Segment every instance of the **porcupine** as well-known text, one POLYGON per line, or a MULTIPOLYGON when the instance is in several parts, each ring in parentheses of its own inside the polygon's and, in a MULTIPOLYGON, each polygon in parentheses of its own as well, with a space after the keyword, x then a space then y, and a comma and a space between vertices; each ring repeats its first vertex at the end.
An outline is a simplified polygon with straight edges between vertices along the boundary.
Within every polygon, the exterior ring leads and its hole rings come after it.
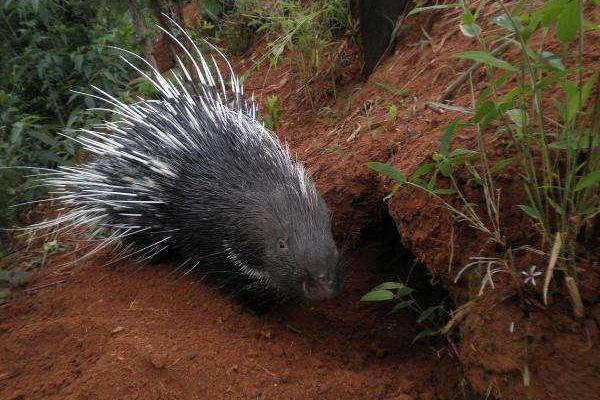
POLYGON ((174 257, 189 269, 208 264, 225 276, 246 281, 258 292, 266 291, 287 299, 321 300, 333 297, 341 288, 341 271, 338 252, 331 232, 329 211, 301 163, 291 156, 288 148, 258 120, 256 103, 244 97, 243 88, 224 55, 215 47, 209 44, 227 64, 230 75, 227 85, 213 56, 207 60, 186 32, 178 26, 189 43, 187 47, 173 34, 162 28, 184 54, 185 63, 176 55, 179 71, 172 70, 168 77, 164 77, 148 62, 130 51, 118 49, 145 63, 147 73, 124 56, 120 57, 156 88, 158 95, 156 99, 127 104, 101 89, 92 86, 95 93, 89 95, 110 105, 100 110, 109 111, 117 117, 70 137, 96 156, 92 161, 76 166, 63 166, 54 171, 39 174, 42 184, 52 187, 55 197, 64 207, 67 213, 52 220, 33 225, 33 229, 52 227, 59 229, 91 225, 93 236, 103 235, 99 245, 87 255, 118 242, 127 244, 128 254, 152 258, 164 253, 174 257))

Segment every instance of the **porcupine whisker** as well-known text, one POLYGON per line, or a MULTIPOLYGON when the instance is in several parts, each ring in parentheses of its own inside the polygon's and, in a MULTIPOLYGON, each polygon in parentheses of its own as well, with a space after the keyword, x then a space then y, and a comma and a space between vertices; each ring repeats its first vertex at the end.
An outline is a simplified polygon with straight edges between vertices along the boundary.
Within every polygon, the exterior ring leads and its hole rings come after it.
POLYGON ((81 257, 75 260, 65 263, 58 265, 57 267, 59 270, 73 265, 91 257, 94 254, 98 252, 114 242, 117 238, 116 239, 111 237, 102 241, 101 241, 99 245, 91 251, 85 254, 81 257))
MULTIPOLYGON (((128 273, 128 277, 136 274, 137 273, 146 266, 143 262, 137 262, 142 260, 137 260, 136 263, 138 266, 128 273)), ((157 247, 160 243, 165 241, 166 240, 170 239, 170 237, 167 237, 162 240, 147 246, 147 248, 141 250, 152 250, 157 247)), ((155 255, 167 248, 168 248, 168 245, 165 245, 162 249, 154 254, 155 255)), ((144 259, 148 260, 152 257, 144 257, 144 259)))
POLYGON ((169 278, 171 277, 188 263, 191 259, 191 258, 192 257, 188 258, 181 263, 173 270, 167 274, 168 279, 169 278))
MULTIPOLYGON (((62 232, 65 233, 69 233, 73 231, 78 227, 80 226, 80 222, 76 221, 75 221, 71 223, 60 227, 61 228, 55 228, 55 226, 49 226, 53 228, 54 229, 50 231, 40 235, 39 238, 43 238, 48 236, 55 235, 62 232)), ((95 218, 89 219, 85 221, 90 222, 101 219, 105 217, 102 215, 95 218)))
MULTIPOLYGON (((192 63, 196 72, 197 76, 201 83, 200 87, 203 91, 203 94, 209 98, 211 97, 207 95, 205 90, 205 86, 208 86, 206 79, 200 71, 200 69, 195 59, 184 45, 171 33, 169 31, 158 25, 156 26, 161 30, 175 42, 184 52, 192 63)), ((181 29, 173 20, 170 21, 181 29)))
MULTIPOLYGON (((66 196, 36 200, 24 202, 12 205, 9 207, 19 207, 27 205, 37 204, 45 202, 56 201, 58 201, 72 198, 75 196, 71 195, 64 195, 66 196)), ((5 230, 23 230, 27 228, 25 228, 8 228, 5 230)), ((42 186, 48 186, 45 184, 41 185, 39 185, 28 187, 28 189, 31 189, 42 186)))
POLYGON ((125 246, 121 249, 119 248, 121 247, 123 242, 121 241, 117 246, 119 249, 117 253, 112 257, 110 261, 104 264, 103 267, 106 267, 114 264, 124 259, 126 259, 132 257, 132 248, 134 247, 132 243, 130 243, 125 246))
MULTIPOLYGON (((142 253, 148 249, 160 243, 160 242, 155 243, 135 251, 131 253, 127 252, 125 255, 124 253, 133 246, 130 244, 117 256, 118 258, 112 260, 103 266, 108 266, 120 261, 124 259, 133 257, 134 255, 142 253)), ((119 237, 121 240, 126 237, 134 235, 146 230, 151 229, 148 227, 143 229, 124 234, 119 237)), ((164 241, 170 238, 167 238, 162 240, 164 241)))
MULTIPOLYGON (((203 282, 211 276, 221 277, 223 273, 225 275, 231 274, 231 270, 210 270, 208 271, 202 271, 201 274, 200 278, 197 282, 203 282)), ((184 276, 180 276, 180 277, 176 279, 179 280, 184 276)))
POLYGON ((197 261, 194 265, 183 274, 181 276, 178 280, 183 278, 189 274, 196 268, 197 268, 200 263, 200 261, 197 261))
POLYGON ((166 246, 160 247, 156 245, 154 246, 155 250, 151 251, 153 249, 149 249, 147 252, 148 254, 144 256, 137 260, 136 259, 136 264, 144 264, 148 261, 152 259, 157 255, 168 248, 170 248, 169 247, 168 243, 166 246))
MULTIPOLYGON (((25 228, 17 228, 23 230, 37 230, 51 228, 55 228, 66 222, 71 221, 75 224, 80 225, 82 221, 78 219, 81 216, 87 215, 89 213, 81 211, 78 211, 78 213, 72 213, 56 219, 42 222, 43 223, 38 223, 25 228)), ((84 220, 88 222, 93 222, 102 219, 105 215, 99 215, 93 218, 88 218, 84 220)), ((43 234, 41 237, 49 235, 47 234, 43 234)), ((54 233, 53 230, 50 234, 54 233)))

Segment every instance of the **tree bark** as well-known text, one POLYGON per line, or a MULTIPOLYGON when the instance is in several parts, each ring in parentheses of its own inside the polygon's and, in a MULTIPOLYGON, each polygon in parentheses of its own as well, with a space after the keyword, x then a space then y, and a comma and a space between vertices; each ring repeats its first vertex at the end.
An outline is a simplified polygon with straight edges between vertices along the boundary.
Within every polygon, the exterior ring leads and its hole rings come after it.
POLYGON ((151 39, 148 35, 148 29, 145 22, 143 15, 139 6, 138 2, 134 0, 128 0, 128 8, 132 16, 133 23, 136 33, 136 37, 138 41, 142 46, 145 58, 148 62, 149 61, 155 68, 157 65, 156 61, 152 53, 153 48, 151 39))
MULTIPOLYGON (((159 25, 165 29, 170 30, 176 37, 177 35, 173 28, 172 24, 164 14, 166 14, 181 26, 181 20, 183 1, 181 0, 175 0, 163 2, 159 0, 149 0, 149 6, 159 25)), ((171 39, 164 33, 162 33, 158 41, 168 45, 158 46, 168 53, 169 62, 168 60, 169 67, 174 65, 175 55, 177 51, 175 46, 171 39)), ((165 68, 164 65, 159 69, 162 73, 165 68)), ((158 64, 165 64, 163 61, 158 64)))

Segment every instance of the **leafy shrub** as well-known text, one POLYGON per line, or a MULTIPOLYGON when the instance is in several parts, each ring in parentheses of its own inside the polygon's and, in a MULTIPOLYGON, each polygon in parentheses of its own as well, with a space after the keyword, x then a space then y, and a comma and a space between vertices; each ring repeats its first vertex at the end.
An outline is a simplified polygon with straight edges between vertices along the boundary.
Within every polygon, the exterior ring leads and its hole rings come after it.
MULTIPOLYGON (((85 113, 84 109, 99 106, 94 99, 76 92, 90 92, 90 85, 98 86, 110 92, 119 92, 126 87, 130 73, 123 65, 110 45, 131 49, 136 47, 133 28, 128 15, 119 2, 73 0, 62 2, 47 0, 5 1, 0 8, 0 31, 5 39, 0 44, 0 167, 26 166, 48 168, 63 164, 77 152, 73 142, 60 135, 61 130, 73 135, 75 129, 89 126, 98 121, 99 115, 85 113)), ((32 171, 4 167, 0 172, 0 227, 10 226, 17 215, 11 205, 34 199, 40 190, 25 190, 29 182, 27 177, 32 171)))

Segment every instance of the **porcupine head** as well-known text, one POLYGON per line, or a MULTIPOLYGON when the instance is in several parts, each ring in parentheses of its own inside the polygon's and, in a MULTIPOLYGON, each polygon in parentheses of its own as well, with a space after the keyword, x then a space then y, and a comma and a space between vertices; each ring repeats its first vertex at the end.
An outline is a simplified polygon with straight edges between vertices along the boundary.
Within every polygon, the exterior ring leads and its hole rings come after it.
POLYGON ((242 87, 224 56, 230 72, 228 88, 214 58, 207 60, 181 27, 189 43, 186 47, 173 35, 164 29, 188 58, 186 64, 177 57, 180 69, 169 78, 162 75, 149 63, 133 53, 122 50, 142 61, 150 72, 143 71, 123 57, 124 61, 154 85, 159 93, 158 98, 126 104, 97 87, 91 96, 107 103, 116 117, 90 130, 81 130, 74 139, 97 156, 95 161, 77 166, 62 167, 43 174, 42 183, 51 187, 69 212, 54 220, 34 225, 32 229, 63 226, 94 225, 94 232, 110 231, 97 248, 106 247, 120 240, 133 246, 133 253, 155 255, 166 250, 190 265, 220 264, 219 269, 251 281, 257 291, 268 289, 284 297, 316 301, 331 298, 341 289, 341 272, 338 253, 331 233, 330 218, 326 205, 300 163, 292 158, 287 148, 257 120, 255 103, 244 100, 242 87))

